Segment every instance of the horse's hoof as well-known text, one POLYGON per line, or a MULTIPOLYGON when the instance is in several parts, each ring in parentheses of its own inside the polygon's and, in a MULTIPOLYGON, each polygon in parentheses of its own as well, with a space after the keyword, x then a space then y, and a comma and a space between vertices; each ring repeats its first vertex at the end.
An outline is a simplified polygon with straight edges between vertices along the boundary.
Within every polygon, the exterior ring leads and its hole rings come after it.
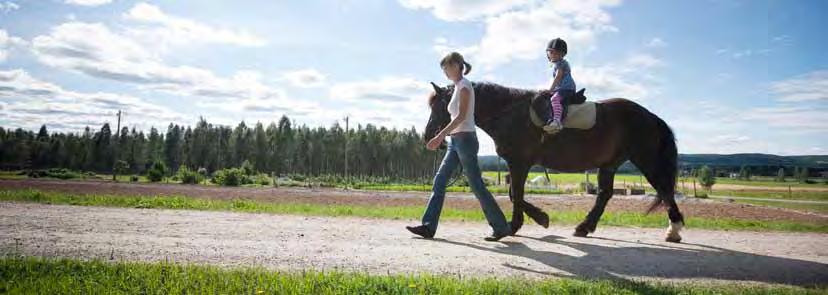
POLYGON ((538 221, 538 224, 544 228, 549 228, 549 218, 547 214, 543 214, 541 220, 538 221))
POLYGON ((578 237, 586 237, 588 236, 588 232, 587 231, 577 230, 573 233, 573 236, 578 237))
POLYGON ((665 239, 666 242, 679 243, 681 242, 682 238, 679 236, 680 237, 668 236, 665 239))

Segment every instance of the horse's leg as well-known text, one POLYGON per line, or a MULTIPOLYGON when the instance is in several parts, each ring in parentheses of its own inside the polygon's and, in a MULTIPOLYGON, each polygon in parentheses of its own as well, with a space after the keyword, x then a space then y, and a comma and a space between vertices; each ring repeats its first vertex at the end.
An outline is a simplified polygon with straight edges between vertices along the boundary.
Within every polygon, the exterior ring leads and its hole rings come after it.
POLYGON ((545 228, 549 228, 549 216, 539 208, 525 200, 524 199, 523 204, 525 213, 533 220, 539 225, 545 228))
MULTIPOLYGON (((665 236, 665 240, 668 242, 673 242, 677 243, 681 241, 682 238, 679 232, 683 229, 684 223, 683 215, 682 215, 675 200, 675 179, 671 179, 668 177, 661 177, 656 180, 656 188, 658 196, 664 203, 667 206, 668 216, 670 223, 665 236)), ((659 171, 660 175, 670 175, 663 171, 659 171)))
POLYGON ((511 224, 513 236, 522 226, 524 221, 524 217, 523 215, 525 206, 524 197, 524 188, 529 168, 524 165, 510 165, 510 175, 511 179, 510 188, 510 198, 513 204, 513 211, 511 224))
POLYGON ((598 174, 598 183, 599 185, 597 197, 593 207, 588 214, 583 222, 578 225, 575 230, 574 236, 585 237, 590 233, 594 232, 601 217, 609 200, 613 194, 613 186, 614 176, 616 172, 616 168, 600 168, 598 174))
POLYGON ((670 175, 669 171, 659 171, 655 164, 648 161, 638 160, 633 159, 633 163, 638 167, 647 179, 650 184, 657 190, 657 198, 661 200, 667 207, 667 212, 670 224, 667 230, 665 240, 669 242, 681 242, 680 232, 683 228, 684 224, 684 220, 675 201, 675 179, 662 176, 670 175))

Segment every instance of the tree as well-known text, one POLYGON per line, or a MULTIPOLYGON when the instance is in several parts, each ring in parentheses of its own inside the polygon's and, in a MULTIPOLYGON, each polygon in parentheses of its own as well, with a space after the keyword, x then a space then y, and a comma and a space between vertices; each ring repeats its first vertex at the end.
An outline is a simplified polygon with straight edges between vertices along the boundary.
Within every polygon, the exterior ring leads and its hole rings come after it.
POLYGON ((739 179, 744 180, 750 180, 751 173, 749 168, 744 165, 742 165, 739 174, 739 179))
POLYGON ((122 160, 117 160, 114 165, 114 169, 117 174, 120 175, 126 175, 129 171, 130 166, 129 165, 126 161, 122 160))
POLYGON ((785 172, 784 168, 780 167, 777 173, 776 181, 781 182, 785 182, 785 172))
POLYGON ((716 181, 714 173, 709 167, 705 165, 699 170, 698 174, 698 180, 700 184, 700 185, 709 190, 710 190, 715 183, 716 181))
POLYGON ((802 167, 804 168, 800 169, 799 174, 797 175, 799 182, 804 183, 808 181, 809 175, 809 169, 806 167, 802 167))

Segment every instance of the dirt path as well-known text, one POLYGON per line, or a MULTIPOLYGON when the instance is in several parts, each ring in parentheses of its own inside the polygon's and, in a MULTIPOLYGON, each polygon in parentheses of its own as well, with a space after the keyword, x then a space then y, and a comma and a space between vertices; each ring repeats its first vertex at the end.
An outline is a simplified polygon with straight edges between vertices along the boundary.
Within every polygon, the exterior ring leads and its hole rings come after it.
POLYGON ((429 273, 463 276, 523 276, 537 278, 567 277, 592 278, 640 278, 658 280, 742 281, 799 285, 828 285, 828 235, 800 233, 770 233, 688 230, 684 231, 685 245, 661 242, 662 230, 601 227, 593 238, 573 238, 569 227, 545 229, 535 226, 525 227, 520 237, 507 237, 501 242, 485 242, 482 238, 489 229, 482 223, 443 222, 436 240, 414 238, 402 228, 415 221, 314 217, 218 212, 87 207, 0 202, 0 251, 27 255, 151 261, 171 260, 179 262, 215 264, 229 266, 262 266, 273 269, 294 270, 306 269, 358 271, 378 274, 395 273, 429 273))
MULTIPOLYGON (((141 195, 145 196, 166 195, 180 195, 199 198, 218 199, 231 199, 240 198, 271 202, 294 203, 308 203, 330 205, 345 204, 359 206, 424 206, 430 193, 425 192, 400 192, 358 191, 327 188, 318 189, 298 188, 272 188, 222 187, 198 185, 96 182, 86 181, 28 180, 0 180, 0 189, 31 189, 86 194, 141 195)), ((690 198, 679 199, 679 205, 684 215, 702 218, 729 218, 770 221, 785 221, 828 224, 828 215, 745 204, 690 198)), ((549 195, 529 195, 526 200, 553 214, 554 211, 589 211, 595 202, 595 196, 549 195)), ((614 196, 605 209, 609 212, 643 212, 652 200, 641 196, 614 196)), ((470 193, 449 193, 445 207, 478 210, 480 205, 470 193)), ((506 195, 496 197, 503 210, 511 210, 511 203, 506 195)))

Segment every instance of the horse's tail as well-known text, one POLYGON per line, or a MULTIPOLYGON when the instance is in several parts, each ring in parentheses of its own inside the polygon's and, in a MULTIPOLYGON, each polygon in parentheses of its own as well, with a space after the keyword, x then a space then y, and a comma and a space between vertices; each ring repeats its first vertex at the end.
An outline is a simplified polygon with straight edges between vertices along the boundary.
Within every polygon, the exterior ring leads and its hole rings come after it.
POLYGON ((675 137, 673 132, 666 122, 654 114, 651 114, 653 117, 657 126, 658 140, 658 146, 656 156, 654 185, 657 191, 657 196, 646 212, 649 214, 664 202, 664 197, 673 198, 674 196, 678 170, 678 155, 675 137))

